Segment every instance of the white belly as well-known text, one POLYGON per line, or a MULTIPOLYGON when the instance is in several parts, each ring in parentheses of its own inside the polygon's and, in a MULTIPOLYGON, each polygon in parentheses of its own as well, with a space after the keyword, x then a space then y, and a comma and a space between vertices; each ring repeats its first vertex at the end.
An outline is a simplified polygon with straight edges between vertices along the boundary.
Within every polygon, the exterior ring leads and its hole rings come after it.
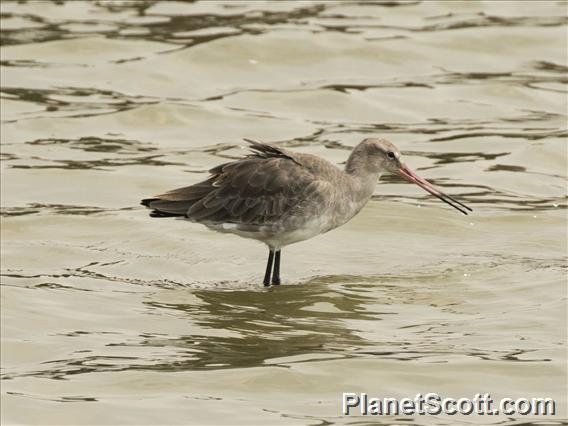
POLYGON ((306 240, 318 235, 328 230, 324 225, 324 221, 320 220, 314 220, 306 222, 302 227, 289 230, 283 229, 276 229, 271 226, 260 226, 252 231, 250 226, 243 226, 234 223, 212 224, 206 224, 209 228, 218 232, 235 234, 241 237, 253 239, 263 242, 273 249, 281 248, 287 245, 306 240))
POLYGON ((264 242, 271 247, 276 248, 280 248, 285 246, 312 238, 331 229, 325 218, 307 221, 302 227, 292 230, 282 232, 277 235, 271 236, 266 240, 264 242))

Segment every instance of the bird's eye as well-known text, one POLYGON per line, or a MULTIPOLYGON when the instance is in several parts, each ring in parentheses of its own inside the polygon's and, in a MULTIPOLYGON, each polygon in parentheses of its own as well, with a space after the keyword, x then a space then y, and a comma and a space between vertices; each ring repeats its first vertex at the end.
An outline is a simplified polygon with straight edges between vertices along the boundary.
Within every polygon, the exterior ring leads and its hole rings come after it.
POLYGON ((396 157, 395 153, 391 151, 388 151, 390 152, 386 152, 388 153, 386 154, 389 159, 394 160, 396 157))

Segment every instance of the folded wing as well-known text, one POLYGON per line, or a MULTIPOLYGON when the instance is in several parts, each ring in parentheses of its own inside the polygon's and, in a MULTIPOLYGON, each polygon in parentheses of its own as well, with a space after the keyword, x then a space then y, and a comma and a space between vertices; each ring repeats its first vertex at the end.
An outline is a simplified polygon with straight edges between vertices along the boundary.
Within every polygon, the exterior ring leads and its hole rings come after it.
POLYGON ((143 200, 142 204, 153 210, 151 217, 184 216, 196 222, 213 223, 233 223, 257 225, 271 224, 284 217, 307 200, 316 197, 326 183, 317 180, 309 168, 302 165, 301 158, 292 153, 270 145, 250 141, 253 154, 239 160, 220 165, 210 170, 211 176, 206 180, 191 186, 176 189, 155 197, 143 200))

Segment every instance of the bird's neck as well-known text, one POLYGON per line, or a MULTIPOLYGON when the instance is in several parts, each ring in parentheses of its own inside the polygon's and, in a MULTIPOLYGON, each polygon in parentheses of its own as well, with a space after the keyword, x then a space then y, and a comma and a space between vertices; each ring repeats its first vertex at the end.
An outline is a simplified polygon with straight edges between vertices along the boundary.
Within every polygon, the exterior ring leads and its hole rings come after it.
POLYGON ((353 202, 365 204, 369 200, 373 193, 378 180, 380 178, 380 174, 374 173, 360 173, 362 172, 351 173, 346 170, 345 175, 349 181, 350 191, 349 197, 353 202))
POLYGON ((357 146, 346 161, 345 172, 352 184, 352 196, 358 200, 364 201, 366 203, 373 193, 378 180, 381 174, 372 168, 363 154, 357 151, 359 151, 357 146))
POLYGON ((345 167, 345 173, 362 184, 370 182, 376 183, 379 178, 381 173, 376 170, 363 155, 359 153, 356 147, 347 160, 345 167))

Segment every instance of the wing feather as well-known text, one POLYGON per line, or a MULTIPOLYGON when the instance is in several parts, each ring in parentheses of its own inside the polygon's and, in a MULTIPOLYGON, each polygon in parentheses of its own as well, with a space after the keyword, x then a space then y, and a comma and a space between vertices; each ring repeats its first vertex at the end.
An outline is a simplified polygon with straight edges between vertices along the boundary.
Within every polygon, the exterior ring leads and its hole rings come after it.
POLYGON ((251 145, 252 154, 240 160, 218 165, 210 170, 211 176, 207 179, 194 185, 173 190, 149 199, 143 200, 142 204, 154 210, 152 216, 184 216, 194 221, 210 223, 223 223, 227 222, 259 226, 274 223, 288 214, 299 211, 302 203, 316 196, 326 182, 319 181, 312 169, 302 164, 302 155, 293 153, 274 146, 248 140, 251 145))

